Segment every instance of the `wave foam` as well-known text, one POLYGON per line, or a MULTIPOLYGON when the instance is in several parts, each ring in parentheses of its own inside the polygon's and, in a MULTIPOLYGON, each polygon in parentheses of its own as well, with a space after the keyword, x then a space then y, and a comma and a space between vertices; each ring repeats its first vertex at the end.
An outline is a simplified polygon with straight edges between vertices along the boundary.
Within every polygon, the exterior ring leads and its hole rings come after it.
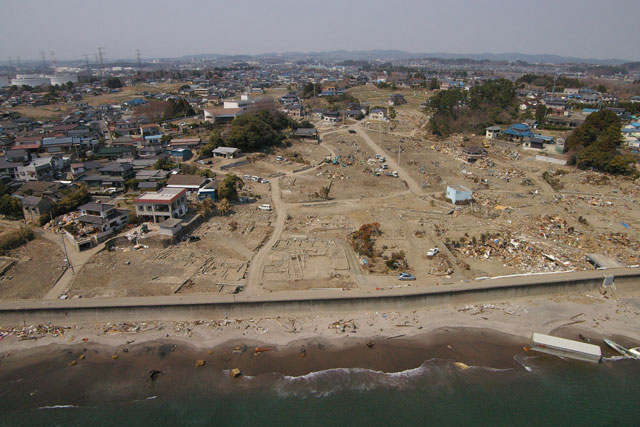
POLYGON ((348 390, 355 391, 366 391, 379 388, 387 388, 404 389, 425 384, 424 378, 428 378, 427 386, 447 390, 451 388, 452 371, 461 374, 471 371, 503 372, 512 370, 512 368, 503 369, 479 366, 471 366, 465 370, 456 369, 453 360, 429 359, 418 367, 397 372, 385 372, 363 368, 334 368, 310 373, 298 376, 281 376, 274 381, 273 387, 282 397, 300 396, 326 397, 337 392, 348 390))
POLYGON ((45 406, 37 408, 40 410, 47 409, 63 409, 78 408, 78 406, 72 405, 54 405, 50 406, 45 406))

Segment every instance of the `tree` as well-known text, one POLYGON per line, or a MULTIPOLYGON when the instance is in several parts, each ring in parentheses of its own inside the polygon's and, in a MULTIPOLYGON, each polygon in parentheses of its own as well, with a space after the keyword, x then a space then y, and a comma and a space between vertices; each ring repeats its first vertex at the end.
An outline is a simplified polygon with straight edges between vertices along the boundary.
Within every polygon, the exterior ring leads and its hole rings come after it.
POLYGON ((243 182, 240 178, 235 175, 231 174, 227 174, 222 182, 218 185, 217 192, 217 198, 220 199, 230 200, 232 201, 237 199, 237 187, 242 188, 243 186, 243 182))
POLYGON ((546 106, 542 104, 539 104, 536 108, 535 114, 535 118, 536 120, 539 124, 543 124, 544 123, 547 110, 546 106))
POLYGON ((223 198, 218 204, 217 209, 220 214, 220 215, 225 216, 230 212, 230 206, 229 201, 225 198, 223 198))
POLYGON ((396 112, 394 108, 392 106, 388 108, 388 115, 389 119, 393 119, 392 120, 396 118, 396 112))
POLYGON ((114 89, 123 87, 123 84, 119 78, 115 77, 110 77, 105 81, 105 86, 109 88, 114 89))
POLYGON ((200 202, 198 209, 198 213, 205 219, 209 218, 214 214, 216 209, 215 205, 211 199, 210 198, 206 198, 200 202))
POLYGON ((330 191, 332 186, 332 181, 330 181, 329 185, 321 188, 319 192, 320 197, 325 200, 328 200, 329 198, 330 191))
POLYGON ((593 169, 608 173, 628 175, 632 174, 636 171, 632 164, 635 160, 633 156, 617 154, 617 149, 622 142, 620 121, 614 112, 607 110, 601 110, 588 116, 584 124, 574 130, 567 139, 567 147, 574 153, 576 166, 581 169, 593 169))
POLYGON ((428 86, 429 90, 432 90, 439 89, 440 86, 437 78, 435 77, 433 77, 430 81, 428 86))
POLYGON ((159 159, 154 163, 153 168, 153 169, 158 170, 170 170, 174 169, 177 165, 171 162, 168 158, 164 157, 159 159))
POLYGON ((239 148, 245 151, 254 151, 263 149, 280 143, 284 138, 283 130, 293 127, 292 121, 283 114, 279 112, 273 112, 266 110, 262 110, 255 112, 246 113, 238 117, 233 120, 231 129, 226 140, 226 145, 239 148))
POLYGON ((20 201, 18 199, 7 194, 4 194, 0 199, 0 213, 11 219, 19 219, 23 217, 23 213, 20 201))

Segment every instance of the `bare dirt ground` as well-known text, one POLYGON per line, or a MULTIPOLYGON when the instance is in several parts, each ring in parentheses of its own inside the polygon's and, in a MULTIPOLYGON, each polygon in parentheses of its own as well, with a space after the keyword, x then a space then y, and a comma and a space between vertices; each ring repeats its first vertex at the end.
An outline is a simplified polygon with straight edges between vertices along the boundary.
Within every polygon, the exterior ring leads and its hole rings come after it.
POLYGON ((254 253, 271 231, 272 212, 265 212, 257 209, 257 203, 232 205, 232 212, 226 216, 215 216, 198 226, 190 235, 200 237, 200 241, 186 241, 165 248, 148 241, 148 247, 135 250, 133 244, 122 239, 113 250, 105 250, 94 257, 83 269, 73 282, 69 296, 91 297, 168 295, 178 293, 221 292, 221 284, 243 284, 248 263, 254 253))
MULTIPOLYGON (((95 106, 107 103, 118 103, 129 100, 137 96, 142 96, 143 92, 151 93, 176 92, 182 84, 176 83, 167 83, 156 85, 144 84, 131 87, 123 87, 119 92, 99 95, 95 96, 86 96, 81 100, 92 106, 95 106)), ((38 106, 20 106, 12 107, 12 110, 17 112, 26 117, 37 119, 50 119, 71 113, 76 109, 73 103, 59 103, 55 104, 38 106)))
MULTIPOLYGON (((640 264, 638 183, 624 178, 614 178, 535 160, 536 152, 505 141, 492 141, 486 158, 470 162, 462 147, 483 144, 483 136, 457 135, 441 142, 425 137, 425 118, 417 109, 430 93, 363 87, 359 97, 383 103, 389 93, 404 93, 409 103, 396 108, 398 118, 388 123, 329 126, 321 134, 321 144, 299 140, 270 154, 251 155, 252 162, 225 171, 243 177, 245 184, 241 194, 253 202, 236 205, 228 216, 215 216, 191 233, 201 239, 167 248, 151 247, 134 251, 130 245, 97 255, 75 280, 70 296, 110 296, 232 292, 234 284, 245 284, 252 295, 267 292, 359 288, 373 291, 401 286, 440 286, 485 276, 592 269, 585 259, 588 253, 602 253, 625 265, 640 264), (365 224, 379 223, 380 234, 373 237, 373 256, 358 255, 352 247, 352 234, 365 224), (454 206, 444 195, 449 185, 464 185, 474 193, 471 204, 454 206), (417 276, 414 282, 401 282, 396 278, 397 272, 409 272, 417 276), (257 183, 243 176, 267 178, 271 183, 257 183), (425 255, 430 248, 438 248, 440 253, 432 258, 425 255), (259 204, 271 204, 273 211, 257 210, 259 204), (322 195, 322 187, 330 187, 328 201, 322 195), (386 176, 397 167, 400 177, 386 176)), ((220 174, 220 165, 237 161, 215 159, 210 168, 220 174)))
POLYGON ((6 257, 16 261, 0 278, 0 299, 43 298, 64 270, 65 264, 63 251, 56 245, 42 238, 36 238, 21 247, 14 250, 6 257))
POLYGON ((341 130, 323 137, 321 145, 328 147, 333 154, 332 162, 326 164, 312 171, 292 177, 288 176, 281 178, 280 182, 282 198, 287 202, 307 202, 320 200, 317 194, 321 188, 327 186, 331 183, 330 199, 336 201, 348 199, 360 199, 378 197, 384 197, 394 193, 407 190, 400 179, 383 175, 383 171, 392 172, 390 169, 384 170, 381 162, 376 159, 375 154, 362 140, 358 135, 352 135, 345 130, 341 130), (374 169, 380 169, 379 177, 374 174, 374 169), (332 163, 339 156, 337 163, 332 163))

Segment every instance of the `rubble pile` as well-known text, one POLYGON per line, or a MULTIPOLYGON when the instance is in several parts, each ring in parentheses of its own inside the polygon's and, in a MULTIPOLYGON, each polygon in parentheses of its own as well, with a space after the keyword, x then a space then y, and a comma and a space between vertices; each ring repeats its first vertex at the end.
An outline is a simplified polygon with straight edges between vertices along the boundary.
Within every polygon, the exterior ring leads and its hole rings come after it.
POLYGON ((345 321, 341 319, 337 321, 330 324, 328 328, 331 329, 335 329, 342 333, 349 332, 356 332, 357 326, 354 320, 351 320, 345 321))
POLYGON ((54 218, 43 226, 44 229, 55 232, 59 232, 63 230, 68 226, 77 223, 77 220, 81 215, 79 211, 73 211, 73 212, 59 216, 54 218))
POLYGON ((575 254, 550 245, 508 232, 482 235, 480 240, 474 238, 469 242, 453 242, 453 247, 463 254, 475 260, 498 260, 505 265, 518 268, 524 271, 533 272, 565 271, 575 268, 577 264, 585 264, 575 254))
POLYGON ((55 337, 64 335, 65 330, 73 329, 68 326, 56 326, 49 323, 44 324, 32 325, 28 326, 8 328, 0 327, 0 339, 9 336, 15 336, 21 339, 35 339, 49 335, 55 337))

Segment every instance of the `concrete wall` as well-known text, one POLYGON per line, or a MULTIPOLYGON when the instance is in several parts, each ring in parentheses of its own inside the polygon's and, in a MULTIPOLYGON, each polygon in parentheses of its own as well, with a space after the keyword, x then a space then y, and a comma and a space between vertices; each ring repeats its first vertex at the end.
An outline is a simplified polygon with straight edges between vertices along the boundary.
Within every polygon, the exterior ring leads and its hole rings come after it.
MULTIPOLYGON (((270 299, 279 297, 267 296, 261 300, 255 299, 251 300, 243 296, 181 296, 67 300, 46 300, 0 303, 0 326, 34 323, 50 322, 180 320, 210 319, 308 314, 311 309, 331 314, 336 313, 343 314, 355 311, 374 311, 412 309, 508 301, 521 298, 582 292, 598 293, 602 287, 604 271, 586 272, 512 278, 505 280, 490 280, 458 285, 443 286, 426 292, 378 295, 356 295, 354 291, 334 297, 318 296, 314 298, 270 299)), ((616 269, 626 274, 616 275, 615 284, 618 292, 640 290, 640 269, 616 269)))

